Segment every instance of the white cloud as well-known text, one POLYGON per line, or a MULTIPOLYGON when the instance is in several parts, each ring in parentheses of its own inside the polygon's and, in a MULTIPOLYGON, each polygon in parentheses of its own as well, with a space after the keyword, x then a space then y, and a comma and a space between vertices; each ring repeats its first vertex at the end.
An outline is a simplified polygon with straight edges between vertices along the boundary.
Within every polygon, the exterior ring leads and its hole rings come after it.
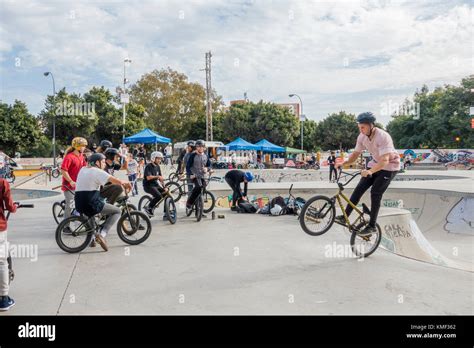
MULTIPOLYGON (((22 7, 12 1, 3 1, 1 5, 0 43, 1 69, 10 71, 2 85, 2 95, 11 96, 14 91, 5 92, 15 71, 13 64, 7 64, 6 57, 13 54, 21 57, 24 64, 21 69, 36 73, 35 68, 53 69, 58 86, 72 86, 80 91, 95 80, 110 87, 121 84, 124 58, 129 56, 133 62, 127 71, 132 82, 153 69, 169 66, 185 73, 194 81, 204 83, 204 52, 213 51, 213 87, 227 100, 239 98, 247 91, 251 100, 265 100, 287 102, 289 93, 297 93, 303 98, 305 113, 319 120, 329 112, 341 109, 354 112, 370 109, 377 113, 381 103, 390 98, 403 99, 424 83, 454 83, 472 71, 472 36, 471 8, 468 4, 439 2, 435 3, 373 0, 327 2, 323 1, 228 1, 224 0, 202 1, 171 1, 79 1, 72 3, 53 1, 25 1, 22 7)), ((28 103, 42 106, 43 101, 34 99, 22 96, 28 103)))

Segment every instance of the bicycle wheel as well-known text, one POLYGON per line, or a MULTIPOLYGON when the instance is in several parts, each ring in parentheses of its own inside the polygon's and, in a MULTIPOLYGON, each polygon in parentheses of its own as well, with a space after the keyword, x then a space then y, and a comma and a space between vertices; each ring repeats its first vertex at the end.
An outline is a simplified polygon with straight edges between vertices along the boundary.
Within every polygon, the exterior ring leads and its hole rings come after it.
POLYGON ((202 194, 200 194, 197 198, 194 204, 195 206, 195 216, 197 220, 197 222, 201 221, 203 213, 203 201, 202 194))
POLYGON ((179 180, 179 174, 177 173, 171 173, 170 175, 169 173, 168 180, 171 182, 175 182, 179 180))
POLYGON ((51 174, 53 178, 58 178, 60 176, 60 172, 59 169, 54 169, 51 174))
POLYGON ((322 235, 330 229, 334 222, 335 218, 335 207, 331 199, 325 196, 318 195, 309 199, 303 207, 299 216, 300 224, 303 230, 308 234, 314 236, 322 235))
POLYGON ((171 181, 166 184, 165 183, 165 187, 169 189, 170 193, 173 198, 174 202, 178 202, 184 193, 182 188, 180 184, 177 182, 171 181))
POLYGON ((153 197, 149 195, 145 195, 141 197, 139 201, 138 208, 139 211, 143 211, 144 208, 148 206, 150 202, 153 198, 153 197))
POLYGON ((176 206, 174 200, 169 197, 168 196, 165 200, 165 212, 168 219, 171 224, 175 224, 177 220, 177 211, 176 206))
POLYGON ((64 251, 70 253, 76 253, 85 249, 90 243, 95 231, 90 224, 87 224, 88 219, 86 217, 78 216, 72 216, 63 220, 58 226, 56 230, 56 241, 59 247, 64 251))
POLYGON ((203 194, 203 212, 207 214, 211 212, 214 209, 215 205, 216 199, 213 193, 209 191, 205 190, 203 194))
POLYGON ((144 242, 150 236, 151 232, 151 222, 147 215, 140 211, 131 211, 121 216, 117 224, 117 232, 120 239, 124 242, 131 245, 136 245, 144 242), (138 229, 140 225, 144 226, 143 230, 138 229))
MULTIPOLYGON (((127 206, 130 211, 135 211, 139 210, 134 204, 128 203, 127 202, 127 206)), ((126 211, 126 209, 123 209, 122 212, 122 216, 126 211)))
POLYGON ((63 202, 55 202, 52 207, 52 211, 54 219, 58 225, 60 223, 62 220, 63 222, 65 210, 64 212, 64 206, 63 202))
POLYGON ((376 232, 368 236, 359 236, 356 232, 352 232, 350 242, 353 253, 360 258, 364 258, 370 256, 378 247, 380 243, 382 234, 380 226, 376 223, 376 232))

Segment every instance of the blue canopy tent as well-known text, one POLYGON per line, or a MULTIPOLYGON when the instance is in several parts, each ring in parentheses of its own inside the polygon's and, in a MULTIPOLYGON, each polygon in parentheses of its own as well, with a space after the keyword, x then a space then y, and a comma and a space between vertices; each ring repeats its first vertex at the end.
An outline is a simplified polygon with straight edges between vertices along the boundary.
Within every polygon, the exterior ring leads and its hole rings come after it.
POLYGON ((258 142, 255 145, 259 147, 258 150, 264 152, 274 152, 281 153, 285 152, 285 148, 280 146, 278 146, 270 142, 265 139, 263 139, 258 142))
POLYGON ((252 150, 259 150, 259 147, 250 143, 243 139, 239 137, 232 141, 232 142, 225 145, 226 148, 232 151, 252 150))
POLYGON ((145 129, 134 135, 124 138, 124 142, 127 144, 134 143, 152 144, 163 143, 167 144, 171 142, 171 139, 169 138, 164 137, 154 132, 148 128, 145 128, 145 129))

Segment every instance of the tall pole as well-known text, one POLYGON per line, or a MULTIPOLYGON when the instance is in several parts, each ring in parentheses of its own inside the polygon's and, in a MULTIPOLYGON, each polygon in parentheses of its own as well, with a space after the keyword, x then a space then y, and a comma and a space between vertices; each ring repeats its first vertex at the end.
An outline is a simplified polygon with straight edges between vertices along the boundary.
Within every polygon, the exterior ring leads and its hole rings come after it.
MULTIPOLYGON (((126 104, 125 100, 122 100, 123 112, 123 117, 122 124, 123 122, 122 133, 122 142, 124 141, 125 135, 125 131, 126 111, 126 104)), ((131 60, 127 58, 128 59, 124 59, 124 65, 123 90, 123 94, 126 95, 126 82, 127 84, 126 75, 126 63, 131 63, 131 60)))
POLYGON ((55 167, 56 165, 56 131, 56 127, 55 123, 56 115, 55 111, 56 109, 55 104, 54 106, 56 92, 55 91, 55 81, 52 72, 46 72, 45 71, 44 76, 51 76, 53 84, 53 135, 52 139, 53 159, 53 163, 55 167))
POLYGON ((212 111, 211 94, 212 96, 211 75, 211 59, 212 55, 210 51, 205 54, 206 61, 206 65, 205 69, 206 73, 206 141, 213 141, 213 130, 212 111))
POLYGON ((299 95, 295 94, 290 94, 289 97, 293 97, 295 96, 299 99, 300 103, 300 113, 299 117, 300 119, 301 137, 301 150, 303 150, 303 137, 304 133, 303 128, 303 124, 302 117, 300 116, 304 115, 303 112, 303 105, 302 100, 299 95))

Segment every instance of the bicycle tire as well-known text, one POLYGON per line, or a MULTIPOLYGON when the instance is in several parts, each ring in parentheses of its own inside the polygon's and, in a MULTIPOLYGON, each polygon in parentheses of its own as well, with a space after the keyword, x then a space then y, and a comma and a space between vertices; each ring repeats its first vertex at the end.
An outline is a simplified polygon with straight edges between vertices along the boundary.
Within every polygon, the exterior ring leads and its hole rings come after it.
POLYGON ((143 211, 143 208, 145 208, 153 198, 153 197, 149 195, 145 195, 141 197, 139 201, 138 208, 139 211, 143 211))
POLYGON ((169 197, 168 196, 165 200, 165 212, 168 220, 171 224, 175 224, 177 220, 177 213, 176 206, 174 200, 169 197))
MULTIPOLYGON (((302 227, 303 231, 312 236, 318 236, 323 234, 327 232, 331 228, 334 223, 335 219, 335 206, 329 197, 318 195, 311 198, 306 202, 301 211, 299 217, 300 226, 302 227), (330 209, 332 215, 328 224, 322 229, 316 232, 310 229, 307 225, 305 219, 307 213, 315 214, 317 212, 310 211, 308 212, 313 202, 318 200, 324 201, 322 203, 331 205, 329 207, 323 206, 322 208, 326 209, 330 209)), ((315 220, 319 218, 312 216, 308 217, 315 220)), ((328 210, 326 214, 330 211, 328 210)))
POLYGON ((68 218, 63 220, 58 226, 56 230, 55 236, 56 242, 61 250, 70 253, 76 253, 80 252, 86 248, 90 243, 92 239, 94 230, 90 229, 86 226, 87 218, 80 216, 72 216, 68 218), (62 238, 63 234, 64 227, 69 227, 69 224, 74 221, 82 222, 80 226, 83 226, 88 229, 80 235, 86 235, 84 242, 77 247, 73 248, 65 244, 62 238))
POLYGON ((63 204, 61 203, 63 202, 55 202, 52 207, 52 211, 54 219, 58 225, 64 220, 64 213, 65 213, 63 204))
POLYGON ((136 210, 122 215, 117 223, 117 233, 120 239, 124 242, 131 245, 137 245, 142 243, 147 240, 151 233, 151 222, 148 216, 144 213, 136 210), (135 236, 139 229, 139 226, 142 222, 143 220, 146 223, 144 235, 140 238, 133 240, 127 237, 135 236), (128 220, 134 231, 133 233, 123 231, 123 225, 126 220, 128 220), (133 223, 130 222, 133 221, 133 223))
POLYGON ((203 204, 203 212, 207 214, 211 212, 214 209, 216 201, 215 195, 211 192, 206 190, 204 191, 203 204))
POLYGON ((59 169, 56 169, 52 170, 51 174, 53 178, 58 178, 60 176, 60 172, 59 169))
POLYGON ((178 202, 180 200, 184 193, 182 187, 179 183, 174 181, 171 181, 165 184, 165 188, 168 188, 172 197, 173 197, 174 202, 178 202))
POLYGON ((352 232, 351 239, 350 237, 350 242, 351 248, 354 254, 360 258, 365 258, 369 256, 375 252, 378 248, 380 244, 382 236, 381 228, 377 222, 376 226, 377 232, 377 238, 372 248, 367 252, 362 254, 356 249, 355 244, 356 237, 358 236, 356 232, 352 232))
POLYGON ((179 180, 179 174, 175 173, 171 173, 170 175, 169 173, 168 180, 168 181, 173 182, 175 182, 179 180))

